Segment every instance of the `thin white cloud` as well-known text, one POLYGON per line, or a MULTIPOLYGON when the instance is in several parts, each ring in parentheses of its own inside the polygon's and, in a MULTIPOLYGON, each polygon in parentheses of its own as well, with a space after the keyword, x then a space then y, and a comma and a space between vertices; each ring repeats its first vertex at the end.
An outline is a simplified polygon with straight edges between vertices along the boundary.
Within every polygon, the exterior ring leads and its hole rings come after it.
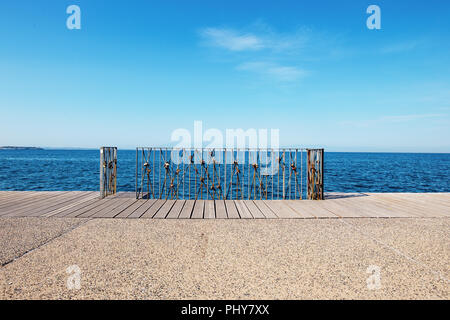
POLYGON ((279 52, 287 50, 296 50, 304 46, 308 38, 308 30, 300 30, 291 34, 282 34, 274 32, 271 28, 266 25, 260 23, 253 27, 252 31, 248 31, 226 28, 217 28, 211 27, 200 30, 200 34, 207 45, 224 49, 231 51, 256 51, 266 49, 279 52))
POLYGON ((312 30, 305 28, 300 28, 288 33, 280 33, 275 31, 269 26, 259 20, 248 27, 240 29, 233 28, 213 27, 204 28, 200 30, 199 34, 203 40, 202 44, 221 50, 221 54, 226 54, 233 53, 227 57, 236 63, 237 70, 250 72, 275 81, 284 82, 294 82, 308 75, 308 72, 303 69, 296 66, 297 61, 306 61, 304 50, 311 50, 311 44, 309 44, 312 34, 312 30))
POLYGON ((211 28, 206 28, 201 31, 201 35, 207 40, 210 45, 226 49, 233 51, 256 50, 262 49, 265 45, 262 39, 252 34, 248 33, 240 33, 234 30, 229 29, 211 28))
POLYGON ((304 70, 297 67, 291 66, 285 66, 273 63, 263 62, 248 62, 240 64, 237 68, 239 70, 249 71, 261 74, 270 76, 275 79, 279 81, 283 81, 288 82, 295 81, 306 76, 308 72, 304 70))

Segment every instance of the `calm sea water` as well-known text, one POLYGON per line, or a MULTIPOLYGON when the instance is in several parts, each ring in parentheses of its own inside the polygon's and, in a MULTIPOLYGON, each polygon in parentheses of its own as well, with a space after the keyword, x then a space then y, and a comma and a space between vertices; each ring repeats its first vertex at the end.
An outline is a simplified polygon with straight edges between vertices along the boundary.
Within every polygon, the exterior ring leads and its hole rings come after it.
MULTIPOLYGON (((450 154, 375 153, 343 153, 325 152, 325 192, 450 192, 450 154)), ((99 150, 0 150, 0 190, 98 190, 99 180, 99 150)), ((117 179, 119 191, 135 191, 135 150, 118 150, 118 168, 117 179)))

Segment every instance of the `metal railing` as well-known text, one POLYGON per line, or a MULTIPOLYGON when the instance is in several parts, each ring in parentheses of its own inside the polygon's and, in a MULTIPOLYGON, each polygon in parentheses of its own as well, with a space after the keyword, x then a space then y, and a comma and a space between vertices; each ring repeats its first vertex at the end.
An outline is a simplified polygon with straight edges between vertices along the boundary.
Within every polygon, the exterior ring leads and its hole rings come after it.
POLYGON ((137 147, 136 152, 136 198, 171 199, 302 199, 323 199, 323 149, 288 148, 279 149, 200 149, 137 147))
POLYGON ((103 198, 109 195, 115 194, 117 189, 117 147, 101 147, 100 150, 100 197, 103 198))

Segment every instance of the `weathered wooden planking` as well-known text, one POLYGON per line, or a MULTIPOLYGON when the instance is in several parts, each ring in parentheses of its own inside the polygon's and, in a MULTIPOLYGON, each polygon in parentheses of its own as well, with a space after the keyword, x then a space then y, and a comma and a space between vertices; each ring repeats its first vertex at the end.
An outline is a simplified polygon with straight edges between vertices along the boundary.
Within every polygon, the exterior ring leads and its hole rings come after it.
POLYGON ((203 200, 196 200, 191 217, 193 219, 202 219, 203 217, 204 209, 204 205, 205 201, 203 200))
POLYGON ((280 218, 301 218, 301 216, 295 212, 295 211, 285 204, 284 205, 284 200, 263 200, 266 205, 280 218))
POLYGON ((106 199, 96 199, 95 201, 86 206, 83 206, 74 211, 73 211, 69 214, 68 214, 64 217, 89 217, 92 213, 90 212, 94 211, 94 213, 110 203, 111 202, 106 199))
POLYGON ((332 212, 342 217, 349 217, 353 218, 364 217, 375 218, 386 217, 383 212, 373 211, 369 208, 371 207, 366 205, 360 202, 361 197, 357 197, 353 198, 344 198, 333 200, 331 200, 323 205, 332 212), (350 202, 353 205, 349 205, 350 202))
POLYGON ((292 209, 302 218, 317 218, 314 214, 309 211, 310 210, 305 209, 305 206, 302 205, 303 200, 288 200, 284 203, 292 209))
POLYGON ((97 199, 98 199, 98 193, 96 192, 87 192, 86 195, 80 197, 75 201, 60 207, 59 207, 44 214, 42 216, 46 217, 50 217, 55 216, 64 212, 66 212, 70 209, 74 208, 77 206, 85 204, 92 200, 97 199))
POLYGON ((370 197, 365 196, 365 197, 350 198, 342 199, 342 204, 347 207, 354 208, 357 214, 362 215, 369 216, 367 217, 386 218, 408 217, 411 215, 407 215, 402 212, 397 210, 393 210, 386 207, 384 207, 375 201, 371 201, 370 197))
POLYGON ((0 191, 0 207, 3 207, 6 203, 10 202, 19 201, 23 201, 28 198, 37 196, 38 194, 45 193, 43 192, 28 191, 18 192, 4 191, 0 191))
POLYGON ((128 214, 127 218, 139 218, 148 210, 154 205, 156 204, 157 200, 155 199, 149 199, 147 200, 141 200, 139 201, 144 201, 144 204, 143 204, 129 215, 128 214))
POLYGON ((102 200, 97 197, 94 198, 80 203, 73 206, 74 207, 64 209, 63 211, 59 212, 54 215, 49 215, 52 217, 65 217, 70 218, 75 217, 84 212, 90 208, 94 207, 100 204, 102 200))
POLYGON ((158 211, 159 211, 166 201, 165 199, 158 199, 142 216, 141 214, 141 218, 153 218, 158 211))
POLYGON ((25 210, 28 208, 39 206, 46 203, 48 199, 62 195, 67 192, 36 192, 35 196, 27 199, 22 202, 8 204, 8 205, 0 209, 0 216, 6 215, 13 212, 17 212, 21 210, 25 210))
POLYGON ((265 217, 269 219, 274 219, 279 217, 265 204, 263 200, 254 200, 254 203, 258 208, 264 215, 265 217))
POLYGON ((320 205, 331 212, 340 217, 347 218, 372 217, 365 212, 364 212, 353 206, 348 206, 344 203, 346 198, 337 198, 335 199, 329 199, 324 201, 320 205))
POLYGON ((34 201, 28 202, 24 205, 17 205, 11 206, 1 210, 0 215, 5 216, 22 216, 29 211, 38 210, 45 208, 62 199, 65 200, 66 195, 71 194, 67 192, 50 192, 35 199, 34 201))
POLYGON ((26 193, 22 195, 21 193, 17 194, 9 194, 7 197, 3 198, 2 202, 0 204, 0 209, 3 208, 7 207, 8 205, 15 204, 23 203, 29 199, 37 197, 36 192, 23 192, 26 193))
POLYGON ((207 219, 213 219, 216 217, 215 212, 215 205, 214 200, 205 200, 204 214, 204 218, 207 219))
POLYGON ((177 200, 176 202, 171 209, 166 218, 171 219, 177 219, 179 216, 184 206, 185 202, 185 200, 177 200))
POLYGON ((39 209, 37 208, 33 210, 34 211, 29 213, 25 216, 42 216, 47 217, 63 211, 63 210, 85 201, 93 198, 93 192, 86 192, 74 192, 68 195, 62 199, 54 202, 50 205, 49 201, 48 205, 39 209))
POLYGON ((419 217, 423 216, 422 213, 417 213, 414 207, 412 210, 407 206, 400 204, 396 201, 392 201, 389 197, 388 199, 381 198, 376 195, 368 194, 368 200, 374 204, 385 209, 389 212, 396 217, 419 217))
POLYGON ((243 200, 243 202, 246 206, 249 211, 253 217, 253 218, 257 219, 261 219, 265 218, 265 216, 262 212, 255 204, 253 201, 254 200, 243 200))
POLYGON ((339 216, 326 209, 321 203, 323 201, 317 200, 291 200, 294 205, 294 209, 296 209, 296 211, 300 211, 301 214, 308 214, 320 219, 321 218, 338 218, 339 216))
POLYGON ((116 194, 108 197, 121 198, 136 198, 136 193, 134 192, 119 192, 116 194))
POLYGON ((196 200, 186 200, 184 205, 179 215, 179 218, 182 219, 190 219, 194 207, 195 201, 196 200))
POLYGON ((252 219, 253 217, 244 202, 244 200, 235 200, 235 203, 239 213, 241 219, 252 219))
POLYGON ((415 209, 417 213, 423 216, 448 217, 450 216, 450 207, 448 202, 446 203, 441 201, 438 196, 431 198, 421 194, 417 195, 409 194, 405 194, 401 194, 389 195, 392 200, 396 201, 397 204, 411 208, 415 209))
POLYGON ((231 219, 239 219, 240 217, 234 200, 224 200, 227 212, 228 218, 231 219))
POLYGON ((128 218, 153 218, 291 218, 334 218, 339 217, 348 218, 403 218, 428 217, 437 218, 450 217, 450 193, 426 194, 404 193, 367 193, 363 194, 353 193, 340 193, 326 194, 326 201, 296 200, 199 200, 136 200, 133 193, 120 194, 102 199, 98 199, 98 192, 72 191, 55 192, 51 191, 36 192, 32 191, 26 192, 0 191, 0 216, 11 217, 41 216, 46 217, 73 217, 96 218, 105 217, 128 218))
POLYGON ((128 207, 121 212, 117 215, 116 214, 115 218, 127 218, 142 206, 147 203, 147 200, 144 200, 140 199, 142 200, 137 200, 128 207))
POLYGON ((216 218, 220 219, 224 219, 228 218, 226 210, 226 208, 224 200, 216 200, 215 203, 216 214, 216 218))
POLYGON ((137 201, 136 199, 124 198, 118 198, 122 200, 123 201, 118 202, 116 206, 110 208, 104 209, 104 210, 97 213, 96 215, 92 216, 92 218, 100 217, 103 218, 113 218, 120 213, 137 201))
POLYGON ((65 194, 64 197, 59 198, 57 199, 53 199, 53 201, 48 201, 46 205, 44 205, 41 207, 28 210, 22 213, 23 216, 40 216, 70 204, 76 202, 80 197, 84 197, 86 193, 82 192, 74 192, 69 194, 65 194))
POLYGON ((102 211, 105 212, 110 209, 115 207, 120 204, 123 200, 124 199, 119 199, 115 198, 113 199, 109 199, 105 198, 101 205, 97 206, 96 207, 86 211, 76 217, 85 218, 89 218, 93 216, 97 213, 102 211))
MULTIPOLYGON (((4 216, 8 217, 16 216, 14 217, 32 216, 35 212, 53 205, 56 201, 56 203, 62 199, 65 200, 70 193, 61 193, 59 194, 54 194, 50 197, 40 198, 35 199, 35 200, 27 205, 23 206, 17 205, 19 206, 13 206, 4 211, 5 212, 4 216)), ((73 192, 71 195, 73 196, 73 192)))
POLYGON ((166 200, 166 201, 156 213, 153 217, 153 218, 158 219, 165 219, 169 212, 172 208, 177 200, 170 199, 172 200, 166 200))

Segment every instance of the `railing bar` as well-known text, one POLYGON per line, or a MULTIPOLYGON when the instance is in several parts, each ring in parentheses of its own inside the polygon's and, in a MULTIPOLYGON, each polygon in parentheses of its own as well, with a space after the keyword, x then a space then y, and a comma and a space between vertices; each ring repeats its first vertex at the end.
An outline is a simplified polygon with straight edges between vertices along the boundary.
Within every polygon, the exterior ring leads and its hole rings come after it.
POLYGON ((224 155, 224 184, 223 188, 224 188, 222 192, 222 196, 224 199, 225 201, 226 197, 226 186, 227 170, 227 152, 225 148, 224 155))

